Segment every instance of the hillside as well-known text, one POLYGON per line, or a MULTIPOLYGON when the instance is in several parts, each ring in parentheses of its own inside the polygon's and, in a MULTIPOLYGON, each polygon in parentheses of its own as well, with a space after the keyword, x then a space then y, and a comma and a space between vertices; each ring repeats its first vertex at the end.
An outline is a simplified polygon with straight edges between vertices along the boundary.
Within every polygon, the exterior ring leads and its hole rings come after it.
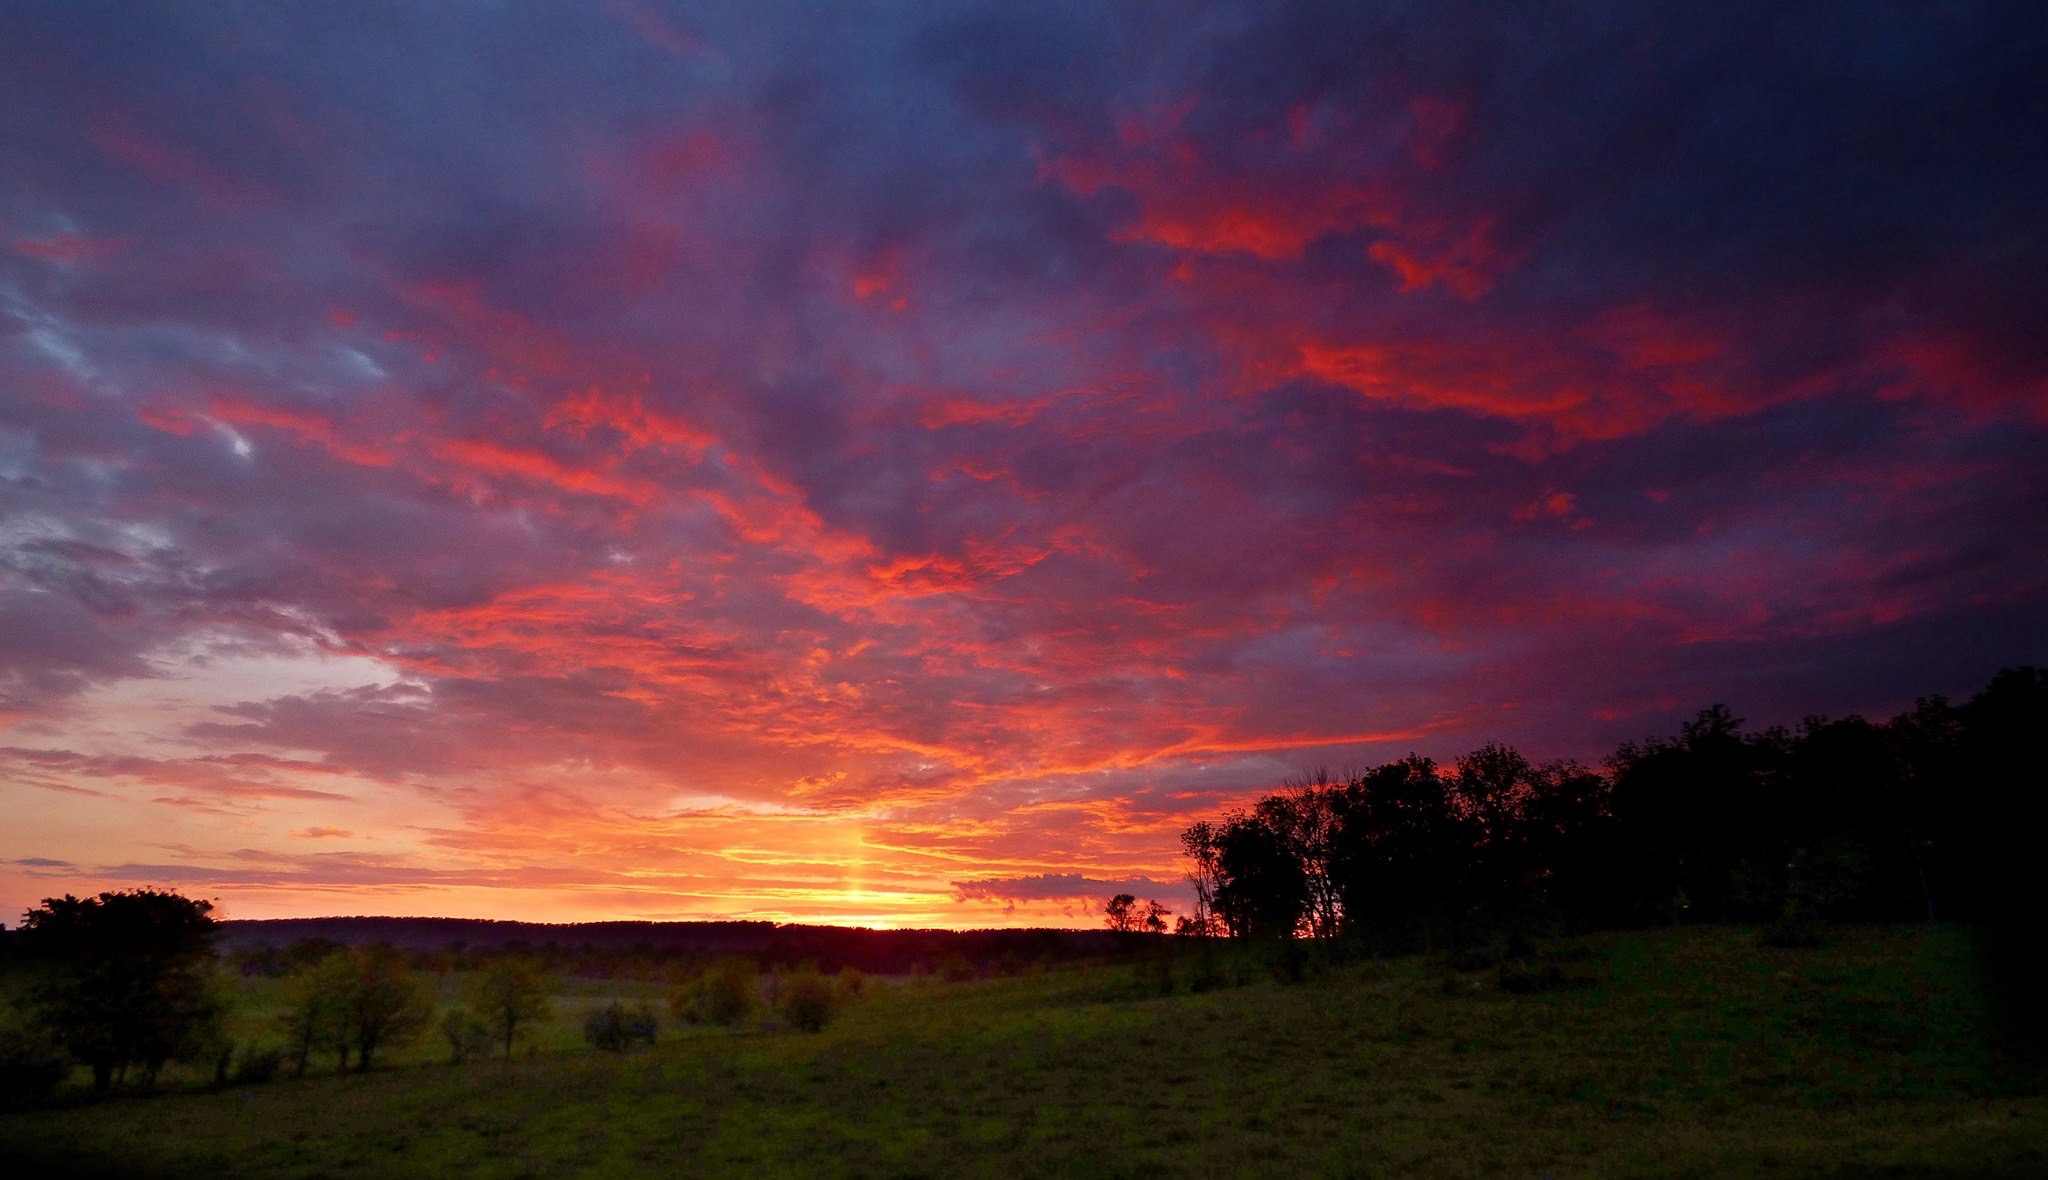
POLYGON ((1999 1061, 1987 1033, 1963 935, 1949 928, 1842 929, 1815 951, 1760 950, 1749 930, 1714 928, 1595 938, 1551 948, 1548 964, 1576 986, 1524 995, 1502 990, 1492 969, 1452 975, 1441 961, 1408 959, 1340 968, 1293 986, 1270 981, 1191 992, 1192 960, 1175 964, 1170 995, 1127 963, 957 984, 915 979, 849 1010, 824 1033, 700 1033, 620 1057, 576 1051, 459 1067, 432 1065, 0 1116, 0 1147, 20 1164, 136 1176, 799 1174, 858 1175, 2038 1175, 2048 1163, 2048 1109, 2038 1077, 1999 1061))

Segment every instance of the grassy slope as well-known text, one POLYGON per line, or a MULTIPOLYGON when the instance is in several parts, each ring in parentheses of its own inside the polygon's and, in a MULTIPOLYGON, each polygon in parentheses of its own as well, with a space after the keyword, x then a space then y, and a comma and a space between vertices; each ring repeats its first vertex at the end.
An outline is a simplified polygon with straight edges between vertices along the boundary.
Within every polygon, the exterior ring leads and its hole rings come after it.
POLYGON ((1959 938, 1953 931, 1847 931, 1819 952, 1762 952, 1743 932, 1722 930, 1593 939, 1594 957, 1571 966, 1600 980, 1589 989, 1524 997, 1498 993, 1483 974, 1444 994, 1441 970, 1413 960, 1348 969, 1311 983, 1134 999, 1127 967, 898 992, 851 1011, 826 1033, 697 1037, 619 1059, 580 1052, 453 1069, 429 1066, 0 1117, 0 1149, 130 1174, 309 1176, 461 1173, 476 1176, 671 1174, 1034 1175, 1284 1174, 1447 1175, 2048 1174, 2048 1102, 1990 1062, 1959 938))

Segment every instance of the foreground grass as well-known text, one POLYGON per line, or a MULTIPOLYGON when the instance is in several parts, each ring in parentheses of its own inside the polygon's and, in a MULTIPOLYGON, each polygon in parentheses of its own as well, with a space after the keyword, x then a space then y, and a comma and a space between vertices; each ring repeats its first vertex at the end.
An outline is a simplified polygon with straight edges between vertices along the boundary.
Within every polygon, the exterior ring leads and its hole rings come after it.
POLYGON ((1590 940, 1570 967, 1594 985, 1540 995, 1504 995, 1481 973, 1443 990, 1443 968, 1416 959, 1346 968, 1304 984, 1142 997, 1125 967, 890 992, 848 1013, 826 1033, 696 1037, 625 1057, 570 1053, 462 1067, 429 1066, 0 1116, 0 1154, 76 1173, 182 1176, 781 1174, 914 1175, 2048 1175, 2048 1109, 2037 1080, 1999 1065, 1986 1038, 1959 934, 1918 929, 1845 931, 1821 951, 1764 952, 1741 930, 1691 931, 1590 940))

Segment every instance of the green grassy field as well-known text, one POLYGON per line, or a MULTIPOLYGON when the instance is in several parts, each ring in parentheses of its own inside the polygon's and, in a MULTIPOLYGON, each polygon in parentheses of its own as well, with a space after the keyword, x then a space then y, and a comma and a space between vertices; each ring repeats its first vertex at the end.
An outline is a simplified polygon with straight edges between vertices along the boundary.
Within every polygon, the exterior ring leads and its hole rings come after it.
MULTIPOLYGON (((700 1033, 620 1057, 572 1049, 459 1067, 425 1064, 208 1092, 172 1093, 0 1116, 0 1151, 39 1166, 140 1176, 626 1175, 1091 1176, 1324 1174, 1388 1176, 1767 1175, 2033 1176, 2048 1174, 2048 1106, 2038 1077, 1999 1064, 1974 995, 1965 940, 1954 930, 1845 930, 1817 951, 1763 951, 1748 932, 1724 929, 1588 938, 1561 964, 1590 985, 1540 994, 1502 993, 1490 971, 1462 976, 1447 991, 1442 963, 1413 959, 1341 968, 1304 983, 1145 996, 1127 965, 952 985, 924 981, 883 989, 821 1033, 700 1033)), ((579 1037, 566 1000, 546 1044, 568 1046, 579 1037)))

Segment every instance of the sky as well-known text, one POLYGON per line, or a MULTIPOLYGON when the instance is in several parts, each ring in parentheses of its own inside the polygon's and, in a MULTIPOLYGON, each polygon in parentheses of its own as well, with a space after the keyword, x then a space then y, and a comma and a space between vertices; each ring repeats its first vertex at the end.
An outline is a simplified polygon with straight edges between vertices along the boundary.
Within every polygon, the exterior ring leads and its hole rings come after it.
POLYGON ((1186 904, 1176 833, 1317 766, 1341 773, 1417 752, 1448 760, 1489 740, 1587 763, 1721 701, 1758 726, 1969 695, 2003 665, 2048 662, 2047 14, 2035 3, 1373 4, 66 3, 0 5, 0 919, 59 894, 154 885, 217 900, 222 915, 427 914, 541 920, 741 918, 896 926, 1096 925, 1112 891, 1186 904))

